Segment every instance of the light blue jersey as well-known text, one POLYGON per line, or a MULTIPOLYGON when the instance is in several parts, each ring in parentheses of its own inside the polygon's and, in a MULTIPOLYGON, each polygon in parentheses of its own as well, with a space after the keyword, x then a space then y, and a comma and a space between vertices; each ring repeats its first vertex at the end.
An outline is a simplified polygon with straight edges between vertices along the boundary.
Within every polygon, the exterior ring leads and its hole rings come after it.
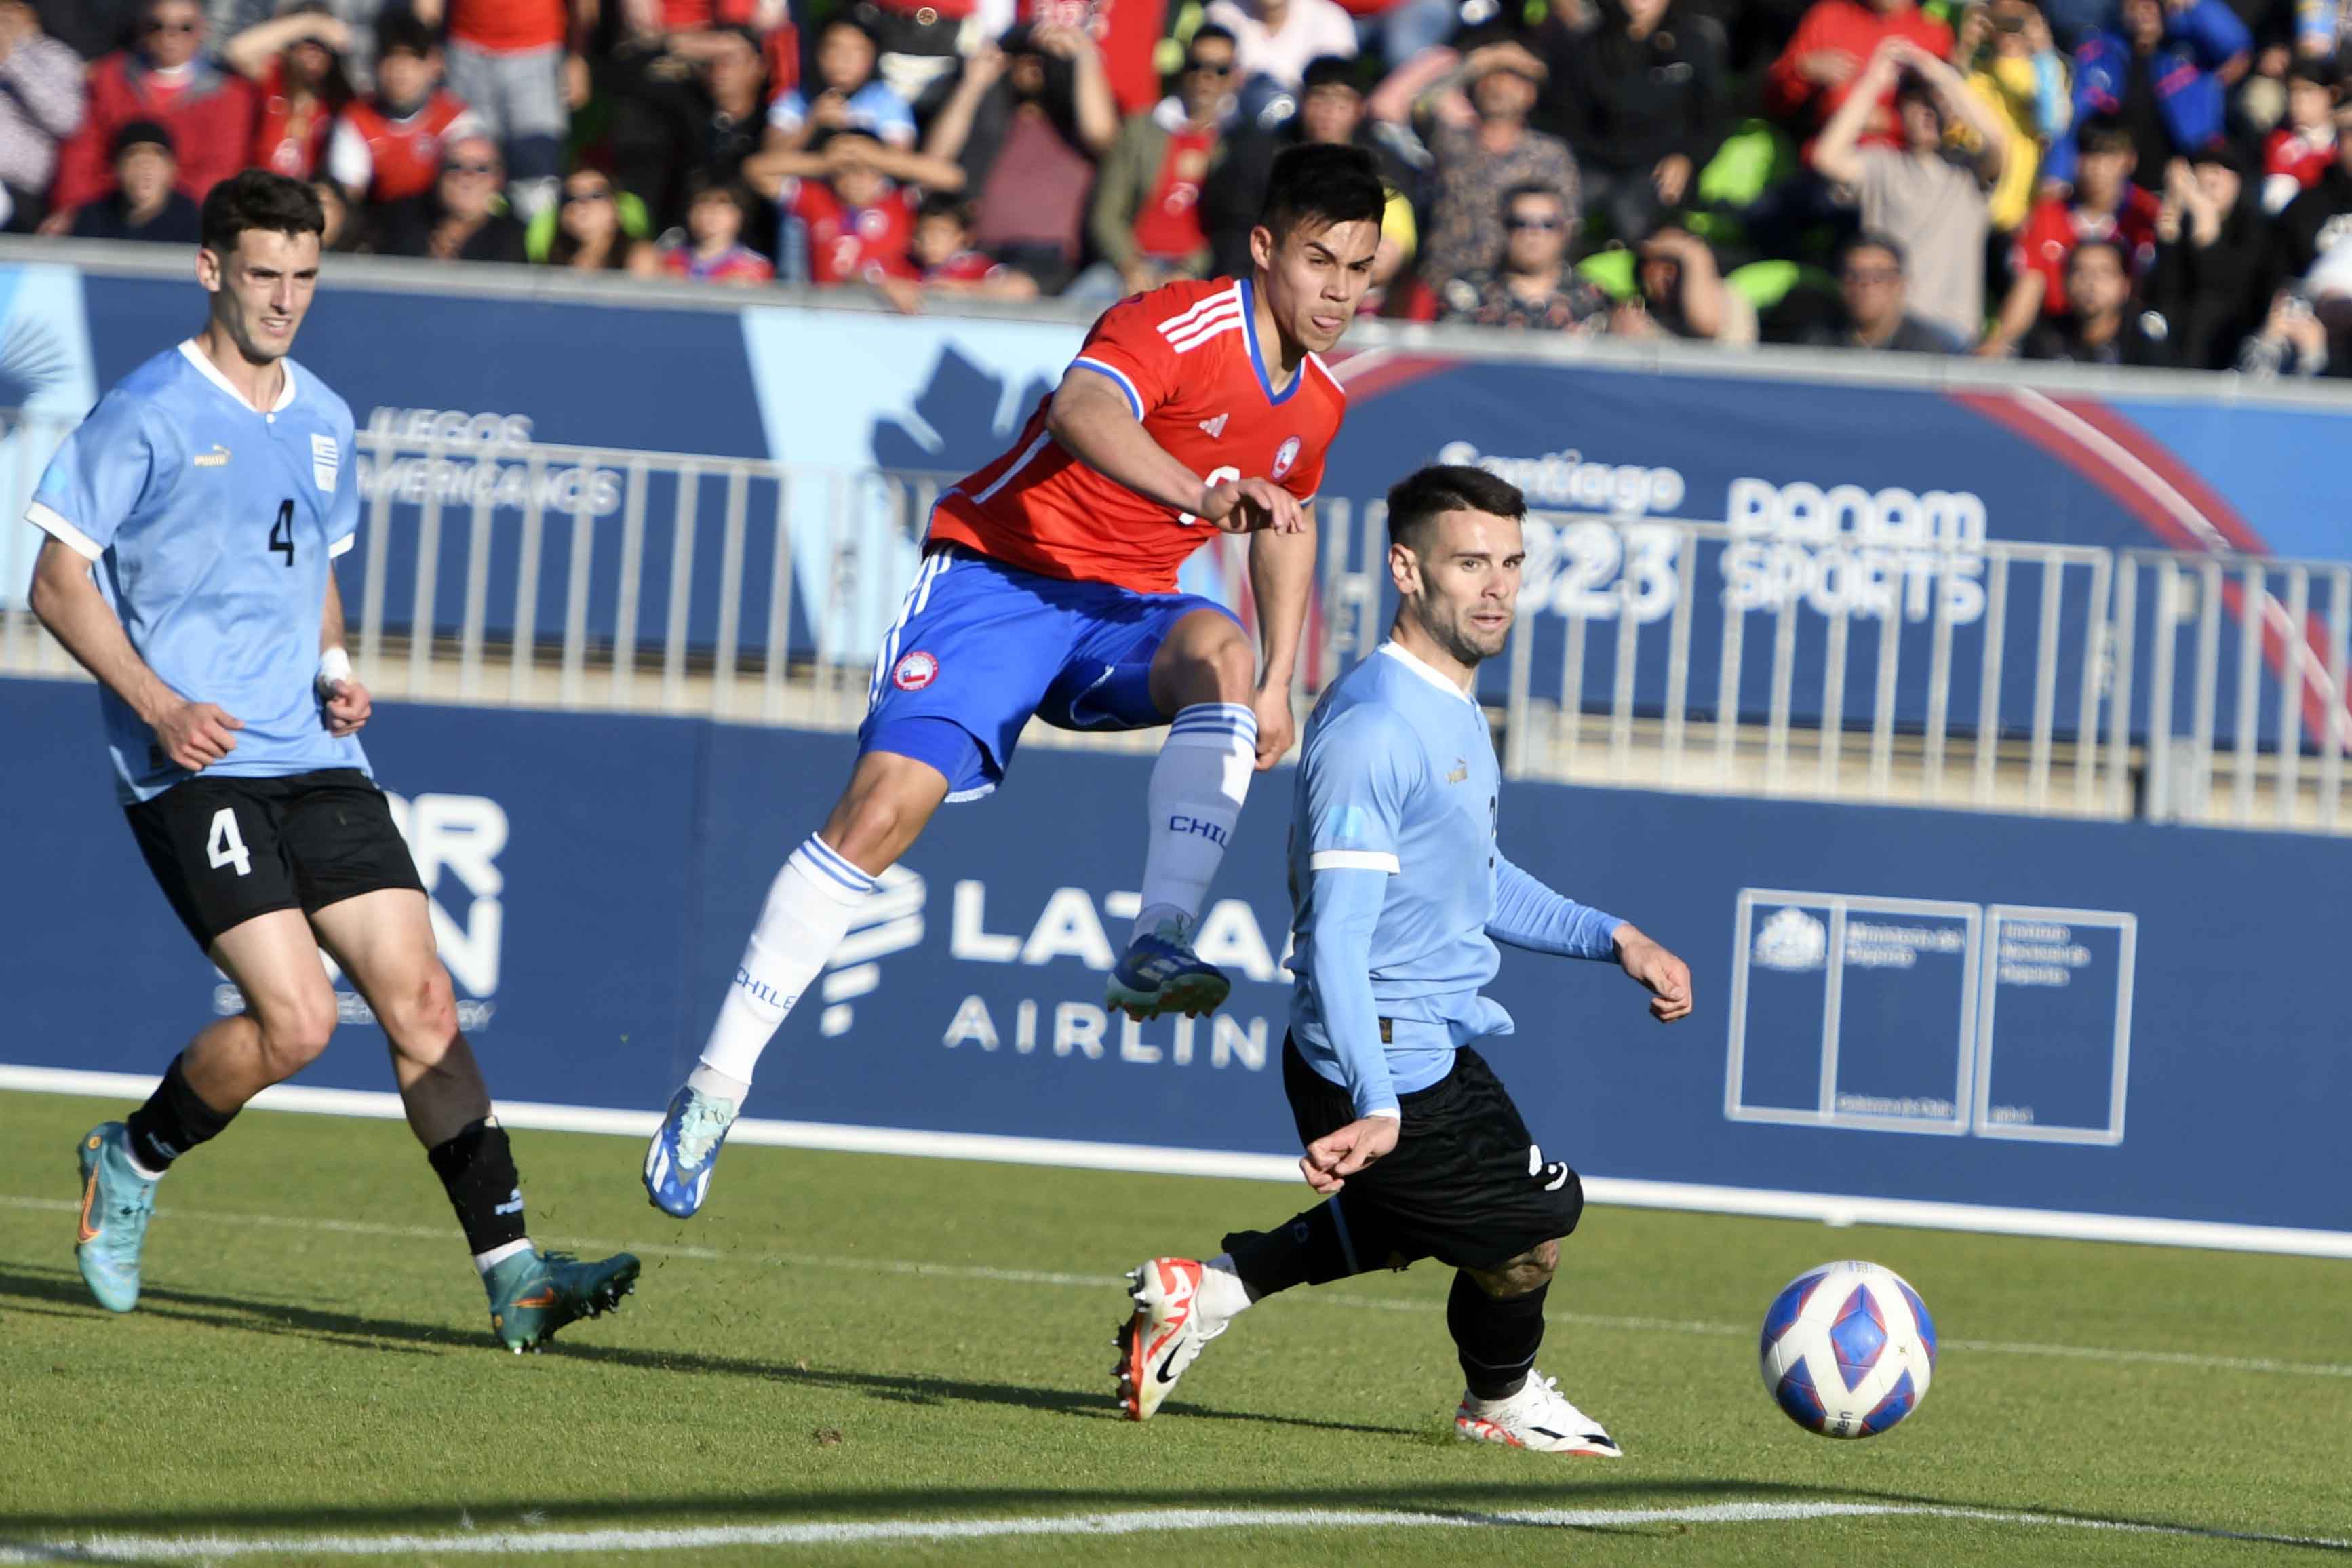
POLYGON ((1609 957, 1619 920, 1559 896, 1501 856, 1496 841, 1500 775, 1486 716, 1459 685, 1391 640, 1328 689, 1307 725, 1296 790, 1289 866, 1295 912, 1291 1031, 1304 1059, 1323 1077, 1350 1090, 1359 1115, 1397 1111, 1397 1097, 1438 1082, 1463 1044, 1514 1029, 1507 1011, 1480 993, 1500 968, 1496 940, 1567 956, 1609 957))
MULTIPOLYGON (((276 777, 321 769, 368 767, 358 740, 329 735, 314 685, 331 559, 353 544, 360 515, 352 413, 341 399, 289 359, 282 395, 269 413, 253 409, 191 341, 150 359, 111 389, 53 458, 35 490, 26 520, 97 564, 95 580, 140 657, 171 689, 192 700, 213 702, 244 723, 234 750, 206 774, 276 777)), ((151 798, 191 775, 164 757, 152 731, 111 691, 101 687, 101 704, 121 796, 126 804, 151 798)))

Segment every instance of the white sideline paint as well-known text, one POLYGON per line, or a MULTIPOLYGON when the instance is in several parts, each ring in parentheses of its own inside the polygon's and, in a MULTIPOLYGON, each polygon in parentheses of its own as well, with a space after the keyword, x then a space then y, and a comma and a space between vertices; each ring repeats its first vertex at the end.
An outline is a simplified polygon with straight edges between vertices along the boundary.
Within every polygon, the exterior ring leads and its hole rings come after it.
MULTIPOLYGON (((549 1236, 541 1239, 572 1251, 604 1253, 619 1251, 757 1267, 780 1267, 1091 1289, 1124 1285, 1124 1277, 838 1255, 771 1254, 611 1238, 549 1236)), ((2039 1356, 2316 1378, 2352 1378, 2352 1363, 2311 1363, 2181 1352, 1943 1338, 1941 1346, 1974 1353, 2039 1356)), ((159 1205, 156 1217, 257 1228, 283 1228, 447 1243, 454 1237, 448 1228, 273 1215, 185 1210, 159 1205)), ((1556 1324, 1606 1331, 1749 1339, 1755 1330, 1738 1324, 1549 1310, 1546 1320, 1556 1324)), ((1346 1309, 1429 1313, 1444 1311, 1444 1303, 1318 1290, 1303 1292, 1297 1300, 1346 1309)), ((63 1213, 79 1211, 74 1199, 0 1194, 0 1208, 63 1213)))
MULTIPOLYGON (((1581 1180, 1587 1201, 1598 1205, 1706 1212, 1848 1225, 1871 1224, 2031 1237, 2352 1258, 2352 1232, 1756 1189, 1588 1175, 1581 1180)), ((1295 1157, 1153 1146, 741 1118, 730 1130, 730 1143, 1166 1174, 1296 1182, 1299 1172, 1295 1157)), ((500 1100, 496 1107, 500 1121, 511 1128, 650 1137, 661 1113, 500 1100)), ((265 1090, 250 1103, 257 1109, 400 1121, 404 1114, 397 1094, 281 1084, 265 1090)), ((0 1089, 143 1099, 160 1079, 152 1076, 0 1065, 0 1089)))
POLYGON ((258 1537, 89 1535, 35 1543, 0 1544, 0 1563, 204 1561, 276 1553, 317 1556, 416 1555, 522 1556, 571 1552, 679 1552, 744 1546, 794 1546, 958 1542, 1012 1537, 1155 1535, 1234 1528, 1490 1530, 1503 1528, 1610 1529, 1658 1525, 1786 1523, 1836 1519, 1918 1518, 2348 1550, 2352 1542, 2138 1521, 1921 1504, 1841 1502, 1743 1501, 1676 1508, 1534 1510, 1459 1514, 1361 1510, 1286 1509, 1198 1509, 948 1521, 866 1521, 692 1527, 497 1531, 380 1536, 329 1535, 258 1537))

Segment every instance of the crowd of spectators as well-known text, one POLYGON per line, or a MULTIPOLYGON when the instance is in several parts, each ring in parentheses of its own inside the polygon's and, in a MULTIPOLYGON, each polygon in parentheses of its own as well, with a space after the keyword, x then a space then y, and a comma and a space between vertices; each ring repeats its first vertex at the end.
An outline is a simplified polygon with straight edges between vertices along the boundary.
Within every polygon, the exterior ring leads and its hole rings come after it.
POLYGON ((1247 269, 1250 229, 1275 154, 1301 140, 1370 148, 1394 188, 1367 311, 1510 330, 2249 371, 2264 376, 2352 374, 2352 0, 0 0, 0 221, 17 232, 188 245, 204 192, 249 164, 313 182, 327 204, 332 250, 533 265, 740 286, 868 287, 909 311, 939 293, 1107 302, 1164 281, 1247 269))

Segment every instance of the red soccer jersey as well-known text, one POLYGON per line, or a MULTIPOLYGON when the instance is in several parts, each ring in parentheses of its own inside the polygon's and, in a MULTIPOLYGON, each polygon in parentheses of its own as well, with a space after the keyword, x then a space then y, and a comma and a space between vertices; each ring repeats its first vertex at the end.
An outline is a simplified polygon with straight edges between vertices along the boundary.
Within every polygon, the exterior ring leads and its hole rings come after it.
POLYGON ((436 89, 420 110, 404 119, 392 119, 373 99, 353 102, 346 110, 342 120, 366 145, 370 174, 363 198, 378 204, 404 200, 430 191, 437 179, 446 137, 467 111, 466 104, 444 89, 436 89))
POLYGON ((318 100, 299 112, 286 92, 283 59, 272 59, 257 87, 261 102, 249 161, 253 164, 292 178, 309 180, 323 163, 333 117, 318 100))
MULTIPOLYGON (((1097 372, 1121 389, 1152 440, 1206 479, 1260 478, 1275 481, 1305 502, 1315 494, 1345 410, 1345 393, 1317 355, 1307 353, 1286 388, 1272 389, 1255 328, 1253 284, 1225 279, 1175 283, 1126 300, 1104 314, 1091 330, 1074 364, 1097 372)), ((931 516, 929 541, 956 543, 1014 567, 1058 578, 1115 584, 1141 594, 1171 592, 1181 563, 1219 531, 1121 486, 1083 464, 1056 443, 1046 427, 1049 394, 1007 453, 964 479, 941 497, 931 516)))
POLYGON ((780 204, 788 216, 805 226, 809 279, 821 286, 915 276, 907 256, 912 240, 918 198, 913 188, 888 189, 873 205, 851 208, 821 179, 787 179, 780 194, 780 204))
POLYGON ((2011 249, 2011 272, 2036 271, 2045 278, 2042 314, 2055 319, 2069 310, 2064 293, 2064 272, 2074 246, 2085 240, 2111 240, 2123 249, 2131 274, 2143 274, 2153 260, 2158 204, 2154 196, 2137 187, 2127 187, 2118 214, 2098 215, 2055 200, 2037 203, 2011 249))

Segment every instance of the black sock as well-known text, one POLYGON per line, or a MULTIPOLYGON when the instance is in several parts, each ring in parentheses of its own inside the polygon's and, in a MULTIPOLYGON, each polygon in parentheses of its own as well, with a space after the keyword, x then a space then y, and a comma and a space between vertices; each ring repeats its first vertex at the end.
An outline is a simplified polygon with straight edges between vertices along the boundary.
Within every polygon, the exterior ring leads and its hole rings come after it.
POLYGON ((1298 1215, 1273 1233, 1239 1232, 1227 1235, 1221 1242, 1253 1301, 1301 1283, 1323 1284, 1394 1264, 1392 1246, 1376 1224, 1368 1234, 1362 1217, 1343 1211, 1339 1195, 1323 1204, 1298 1215))
POLYGON ((472 1252, 477 1256, 525 1238, 527 1228, 518 1175, 506 1132, 493 1116, 467 1126, 453 1138, 427 1151, 428 1161, 443 1183, 472 1252))
POLYGON ((140 1167, 161 1174, 177 1158, 221 1133, 237 1112, 217 1110, 200 1099, 186 1081, 180 1057, 174 1057, 156 1091, 126 1120, 130 1149, 140 1167))
POLYGON ((1449 1296, 1446 1320, 1471 1395, 1483 1400, 1500 1400, 1518 1392, 1531 1371, 1544 1331, 1543 1310, 1549 1282, 1525 1295, 1507 1298, 1490 1297, 1466 1271, 1458 1271, 1449 1296))

